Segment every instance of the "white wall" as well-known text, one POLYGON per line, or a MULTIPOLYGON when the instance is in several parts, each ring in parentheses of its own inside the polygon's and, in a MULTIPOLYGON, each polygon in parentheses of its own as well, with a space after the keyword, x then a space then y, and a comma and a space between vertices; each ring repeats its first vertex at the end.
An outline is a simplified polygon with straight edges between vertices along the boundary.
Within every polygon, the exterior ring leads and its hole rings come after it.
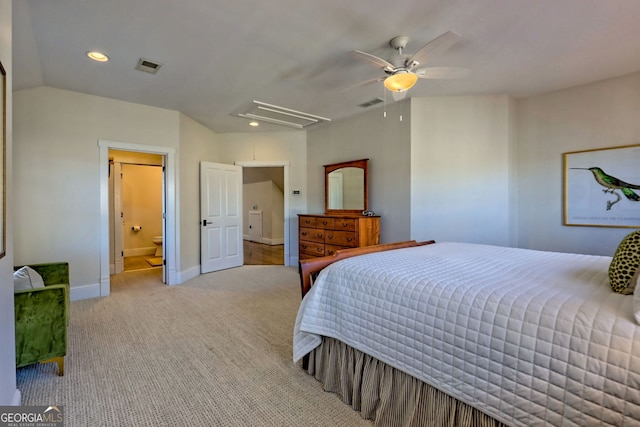
POLYGON ((305 213, 324 213, 324 170, 323 165, 367 158, 369 159, 369 208, 381 216, 381 244, 410 239, 411 174, 410 167, 411 144, 410 140, 412 119, 409 99, 401 102, 391 103, 386 106, 386 119, 383 115, 385 107, 380 106, 349 119, 329 123, 308 131, 308 165, 307 169, 308 189, 308 209, 305 213))
POLYGON ((11 46, 12 32, 11 18, 12 12, 11 0, 0 0, 0 61, 7 74, 6 85, 6 147, 5 194, 6 208, 5 212, 6 236, 6 255, 0 259, 0 396, 0 405, 20 405, 20 394, 16 386, 15 351, 15 331, 13 285, 12 277, 13 267, 13 221, 12 156, 13 123, 12 104, 12 50, 11 46))
POLYGON ((289 218, 289 239, 288 243, 289 253, 289 265, 297 265, 298 253, 298 227, 297 214, 306 212, 307 186, 307 132, 301 131, 291 131, 287 132, 218 134, 220 145, 218 162, 232 164, 236 162, 289 162, 289 182, 291 191, 300 190, 300 195, 289 194, 289 211, 285 213, 285 218, 289 218))
POLYGON ((512 154, 512 101, 506 96, 475 96, 471 97, 449 97, 415 98, 387 105, 385 119, 383 106, 352 118, 310 130, 308 152, 309 212, 324 212, 324 164, 369 157, 369 207, 381 216, 381 243, 411 239, 422 240, 433 239, 509 245, 514 211, 510 195, 511 170, 509 164, 512 154))
POLYGON ((178 214, 177 222, 179 225, 176 238, 179 243, 180 258, 178 267, 179 281, 181 283, 200 274, 200 198, 199 183, 200 179, 199 166, 201 161, 219 162, 219 136, 209 129, 184 114, 180 114, 180 149, 178 153, 180 191, 177 196, 178 214))
POLYGON ((417 240, 456 241, 504 245, 509 245, 510 216, 509 189, 509 169, 510 147, 509 135, 510 117, 510 99, 506 96, 461 96, 447 97, 411 98, 411 125, 411 238, 417 240))
POLYGON ((262 212, 262 235, 261 243, 275 245, 283 243, 284 237, 284 202, 282 190, 276 186, 274 182, 269 180, 269 181, 247 183, 243 184, 243 229, 244 239, 248 239, 250 235, 249 224, 249 212, 253 210, 257 210, 262 212))
POLYGON ((271 236, 270 244, 284 244, 284 195, 282 191, 275 183, 271 182, 271 190, 270 192, 272 196, 271 207, 268 220, 271 226, 271 236))
POLYGON ((563 153, 600 148, 640 144, 640 72, 630 75, 519 100, 517 104, 517 133, 518 155, 516 161, 519 204, 518 224, 519 246, 528 248, 605 255, 612 256, 622 237, 634 230, 622 228, 563 226, 563 153))
POLYGON ((177 112, 46 87, 33 88, 14 93, 14 132, 15 148, 13 158, 15 173, 14 180, 16 221, 15 226, 15 262, 23 264, 64 260, 70 263, 70 283, 72 287, 99 286, 100 265, 99 147, 98 139, 164 147, 177 147, 179 142, 179 124, 177 112))

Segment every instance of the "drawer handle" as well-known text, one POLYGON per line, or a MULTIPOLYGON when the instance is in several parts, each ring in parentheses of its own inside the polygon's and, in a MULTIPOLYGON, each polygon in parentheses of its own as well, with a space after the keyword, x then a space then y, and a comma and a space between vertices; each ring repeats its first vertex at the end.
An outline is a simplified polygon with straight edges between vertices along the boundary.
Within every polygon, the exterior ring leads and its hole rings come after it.
POLYGON ((330 235, 326 237, 329 239, 330 241, 333 237, 333 235, 330 235))
POLYGON ((301 232, 302 237, 303 236, 307 236, 307 232, 301 232))
POLYGON ((317 252, 322 252, 323 250, 324 249, 318 248, 317 247, 317 252))
POLYGON ((301 245, 301 246, 303 249, 307 249, 307 245, 303 245, 305 244, 301 245))
POLYGON ((323 221, 322 223, 323 225, 327 225, 328 223, 328 221, 323 221))
POLYGON ((349 237, 345 240, 347 240, 349 242, 353 241, 353 238, 349 237))
POLYGON ((318 233, 317 236, 318 238, 322 238, 323 236, 323 234, 322 233, 318 233))
POLYGON ((335 254, 334 253, 334 250, 328 250, 328 254, 331 255, 335 254))
POLYGON ((344 227, 348 227, 348 224, 346 223, 342 223, 343 228, 344 227))

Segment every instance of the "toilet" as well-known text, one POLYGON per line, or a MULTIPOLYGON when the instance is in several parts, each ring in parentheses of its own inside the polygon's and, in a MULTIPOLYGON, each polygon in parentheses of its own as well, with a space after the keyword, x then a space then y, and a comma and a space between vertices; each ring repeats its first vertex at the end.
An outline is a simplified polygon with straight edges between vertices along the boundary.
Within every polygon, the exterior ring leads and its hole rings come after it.
POLYGON ((155 256, 163 256, 162 249, 163 236, 154 236, 152 240, 153 244, 154 244, 157 246, 155 254, 155 256))

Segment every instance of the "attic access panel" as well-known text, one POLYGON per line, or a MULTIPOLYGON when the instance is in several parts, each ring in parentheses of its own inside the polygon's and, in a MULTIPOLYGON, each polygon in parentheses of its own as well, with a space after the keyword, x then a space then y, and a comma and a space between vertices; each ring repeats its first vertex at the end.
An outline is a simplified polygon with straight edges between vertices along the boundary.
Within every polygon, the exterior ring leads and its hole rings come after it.
POLYGON ((331 121, 327 118, 282 107, 254 100, 248 106, 233 114, 234 115, 252 120, 260 121, 300 129, 304 129, 312 126, 331 121))

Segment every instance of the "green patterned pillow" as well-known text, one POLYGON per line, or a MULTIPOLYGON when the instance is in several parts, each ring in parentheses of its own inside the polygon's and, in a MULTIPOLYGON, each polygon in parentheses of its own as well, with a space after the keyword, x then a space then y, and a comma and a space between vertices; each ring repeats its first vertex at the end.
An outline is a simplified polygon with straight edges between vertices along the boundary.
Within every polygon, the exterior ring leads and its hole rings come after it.
POLYGON ((640 265, 640 230, 639 230, 628 235, 622 240, 615 253, 609 268, 609 273, 610 285, 614 292, 625 294, 633 294, 635 285, 631 280, 640 265))

